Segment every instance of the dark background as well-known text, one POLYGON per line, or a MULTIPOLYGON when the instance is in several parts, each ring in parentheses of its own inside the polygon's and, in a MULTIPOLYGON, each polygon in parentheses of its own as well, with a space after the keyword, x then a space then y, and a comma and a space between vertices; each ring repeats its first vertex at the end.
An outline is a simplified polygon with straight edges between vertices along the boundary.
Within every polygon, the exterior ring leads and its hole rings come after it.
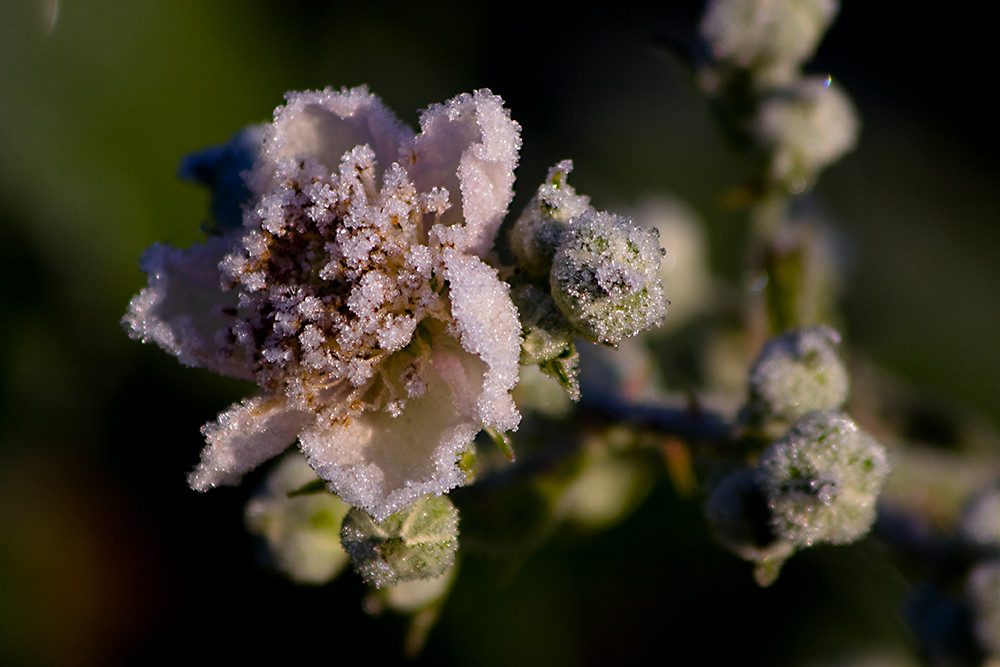
MULTIPOLYGON (((183 482, 202 444, 198 429, 247 388, 182 366, 159 350, 130 341, 118 324, 130 297, 146 283, 135 261, 152 242, 192 244, 207 213, 207 194, 175 179, 183 155, 226 139, 244 124, 266 121, 286 90, 366 84, 412 126, 420 108, 482 86, 501 95, 524 131, 516 210, 556 160, 574 158, 574 185, 604 209, 653 193, 671 193, 693 205, 708 225, 714 268, 724 277, 738 276, 743 222, 719 203, 745 172, 724 148, 706 108, 668 47, 691 33, 701 3, 614 4, 614 11, 584 12, 569 4, 498 7, 491 3, 351 3, 171 0, 82 2, 12 0, 0 10, 0 663, 77 665, 203 663, 275 656, 287 664, 395 655, 402 633, 398 619, 366 617, 359 606, 364 589, 352 574, 324 588, 296 588, 259 566, 240 517, 249 487, 196 495, 183 482)), ((995 426, 1000 422, 998 179, 994 27, 968 6, 920 10, 910 3, 849 2, 809 69, 832 73, 854 97, 863 122, 859 149, 822 176, 814 199, 844 232, 853 257, 843 299, 848 341, 893 373, 941 400, 967 404, 995 426)), ((710 546, 697 501, 680 500, 665 481, 630 521, 597 536, 560 533, 510 579, 500 579, 489 562, 469 558, 423 659, 456 664, 599 664, 632 658, 744 664, 831 664, 872 648, 906 662, 914 650, 898 610, 910 585, 874 539, 845 549, 814 549, 793 560, 772 589, 756 589, 746 564, 710 546)))

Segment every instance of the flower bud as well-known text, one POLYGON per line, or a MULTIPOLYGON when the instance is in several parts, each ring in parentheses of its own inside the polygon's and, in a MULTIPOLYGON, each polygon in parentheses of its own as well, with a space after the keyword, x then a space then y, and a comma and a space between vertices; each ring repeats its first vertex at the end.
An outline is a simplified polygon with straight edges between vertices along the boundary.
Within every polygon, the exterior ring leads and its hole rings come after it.
POLYGON ((780 184, 793 193, 802 192, 813 182, 820 171, 854 148, 860 123, 848 95, 827 77, 809 77, 797 82, 793 87, 780 91, 764 100, 759 109, 754 129, 758 142, 770 155, 769 177, 774 182, 780 184))
POLYGON ((748 401, 747 409, 751 420, 764 423, 775 421, 790 425, 809 411, 841 408, 846 400, 849 386, 849 374, 834 349, 841 339, 836 331, 822 325, 789 331, 766 342, 749 372, 748 401))
POLYGON ((811 56, 839 9, 838 0, 712 0, 708 3, 699 28, 702 37, 707 43, 715 60, 724 62, 743 69, 753 69, 765 78, 773 78, 779 73, 793 71, 811 56))
POLYGON ((841 412, 831 410, 808 413, 797 422, 785 437, 775 442, 761 454, 760 463, 763 485, 772 514, 772 528, 777 535, 804 548, 820 541, 841 544, 855 541, 867 533, 874 521, 877 497, 889 470, 886 450, 841 412))
POLYGON ((570 221, 554 256, 550 282, 553 298, 577 333, 594 342, 613 343, 659 324, 665 315, 667 305, 659 272, 663 252, 659 245, 655 230, 638 227, 627 218, 604 212, 588 211, 570 221))
POLYGON ((245 519, 249 530, 265 539, 268 552, 277 567, 297 583, 310 584, 322 584, 334 578, 347 564, 349 559, 340 543, 340 526, 350 507, 325 489, 315 493, 289 496, 293 492, 318 480, 304 457, 296 453, 286 456, 270 474, 263 489, 251 499, 246 508, 245 519))
POLYGON ((437 577, 453 565, 458 544, 458 512, 447 496, 426 496, 406 509, 391 515, 385 521, 377 522, 368 514, 355 508, 345 517, 341 532, 341 540, 344 548, 352 559, 356 569, 366 582, 378 588, 407 581, 437 577))
POLYGON ((511 248, 519 262, 519 268, 530 278, 547 279, 552 265, 552 259, 570 219, 590 209, 588 197, 577 194, 574 188, 567 183, 566 179, 573 167, 572 160, 564 160, 549 170, 546 180, 526 207, 512 229, 510 237, 511 248))

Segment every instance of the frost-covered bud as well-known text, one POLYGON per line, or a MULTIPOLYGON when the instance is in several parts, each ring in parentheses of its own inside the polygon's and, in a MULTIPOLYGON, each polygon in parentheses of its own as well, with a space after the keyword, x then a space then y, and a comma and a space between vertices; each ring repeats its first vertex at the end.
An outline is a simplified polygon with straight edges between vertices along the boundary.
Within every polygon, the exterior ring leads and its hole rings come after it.
POLYGON ((841 340, 836 331, 824 325, 793 330, 768 340, 749 371, 748 396, 748 410, 753 421, 791 424, 809 411, 836 409, 843 405, 848 395, 849 376, 835 349, 841 340))
POLYGON ((877 498, 889 469, 886 450, 840 411, 811 412, 798 421, 784 438, 775 442, 761 454, 760 464, 765 492, 772 512, 772 528, 777 535, 802 547, 821 542, 840 544, 852 542, 866 534, 874 521, 877 498))
POLYGON ((322 584, 334 578, 347 564, 349 559, 340 542, 340 526, 350 507, 334 495, 324 490, 314 493, 290 496, 292 492, 318 480, 304 457, 296 452, 285 457, 269 475, 263 489, 251 499, 246 508, 245 521, 250 531, 264 538, 268 552, 276 567, 285 573, 295 582, 306 584, 322 584))
POLYGON ((725 62, 740 68, 757 70, 766 78, 772 79, 794 70, 811 56, 839 9, 838 0, 710 0, 700 25, 701 36, 707 43, 715 60, 725 62))
POLYGON ((770 155, 769 175, 773 182, 781 184, 793 193, 801 192, 813 182, 820 171, 840 158, 855 147, 859 126, 857 114, 847 94, 827 77, 810 77, 797 82, 792 88, 783 90, 765 100, 761 105, 756 119, 754 132, 758 142, 770 155))
POLYGON ((973 632, 982 649, 1000 659, 1000 560, 995 559, 980 563, 970 573, 967 584, 967 594, 973 617, 973 632))
POLYGON ((341 541, 354 563, 355 567, 367 583, 379 587, 396 584, 400 582, 437 577, 453 565, 458 544, 458 512, 447 496, 427 496, 403 511, 395 513, 382 522, 377 522, 367 513, 353 508, 344 520, 341 532, 341 541))
POLYGON ((667 304, 659 271, 663 254, 655 230, 638 227, 630 219, 605 212, 587 211, 571 221, 554 256, 550 284, 554 300, 578 334, 594 342, 613 343, 660 324, 665 316, 667 304))
POLYGON ((554 301, 550 293, 530 284, 523 284, 514 290, 511 295, 521 316, 523 339, 520 358, 521 366, 537 366, 546 374, 556 379, 573 401, 578 400, 580 396, 578 376, 579 355, 573 342, 573 330, 554 301))
POLYGON ((546 279, 551 269, 553 255, 571 218, 578 216, 590 209, 588 197, 577 194, 574 188, 567 183, 567 177, 573 167, 572 160, 563 160, 550 169, 546 179, 515 223, 510 235, 511 248, 518 260, 520 268, 527 276, 538 279, 546 279))

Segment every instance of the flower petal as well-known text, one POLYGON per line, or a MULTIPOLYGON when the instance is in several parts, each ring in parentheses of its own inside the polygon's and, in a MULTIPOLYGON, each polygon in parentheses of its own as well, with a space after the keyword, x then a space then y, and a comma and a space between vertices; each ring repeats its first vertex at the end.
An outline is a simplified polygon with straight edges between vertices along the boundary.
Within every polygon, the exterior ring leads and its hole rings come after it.
POLYGON ((274 121, 265 139, 265 162, 277 163, 286 158, 298 159, 312 156, 331 173, 336 173, 343 154, 359 145, 369 145, 383 169, 398 158, 400 145, 411 137, 413 132, 399 121, 377 96, 371 94, 365 85, 352 89, 291 92, 286 95, 287 104, 275 111, 274 121))
POLYGON ((218 417, 217 421, 205 425, 201 430, 209 444, 202 450, 201 461, 197 467, 188 477, 189 485, 196 490, 205 491, 216 486, 237 484, 243 475, 280 453, 294 442, 299 432, 313 415, 291 408, 283 395, 257 395, 232 406, 218 417))
POLYGON ((484 425, 494 427, 504 431, 516 429, 520 418, 509 392, 518 381, 521 341, 521 327, 516 309, 509 295, 509 286, 500 279, 495 270, 474 256, 461 254, 449 249, 444 252, 445 276, 449 283, 451 310, 463 349, 479 357, 487 367, 476 403, 478 414, 484 425))
POLYGON ((471 94, 463 94, 443 104, 434 104, 421 114, 420 124, 423 131, 413 139, 408 170, 418 190, 428 191, 435 187, 447 188, 453 200, 459 192, 462 200, 461 212, 454 206, 442 216, 441 222, 449 226, 464 219, 465 227, 459 249, 482 256, 489 251, 513 195, 514 172, 521 142, 519 125, 510 118, 501 98, 484 89, 471 94))
POLYGON ((318 425, 304 430, 300 437, 301 447, 318 475, 329 482, 329 487, 347 503, 362 508, 379 522, 426 494, 441 494, 466 482, 466 474, 457 464, 460 455, 469 448, 481 425, 461 415, 456 408, 448 385, 436 373, 428 372, 425 378, 427 389, 421 396, 409 399, 403 412, 396 418, 383 411, 362 413, 325 427, 318 425))
POLYGON ((230 235, 223 237, 210 237, 205 244, 195 244, 190 249, 182 250, 158 243, 149 248, 140 260, 140 266, 149 276, 148 286, 132 299, 122 323, 132 338, 155 343, 186 365, 205 368, 223 375, 244 379, 254 378, 241 351, 228 349, 222 342, 230 325, 236 321, 237 293, 222 291, 218 264, 234 246, 239 236, 230 235))

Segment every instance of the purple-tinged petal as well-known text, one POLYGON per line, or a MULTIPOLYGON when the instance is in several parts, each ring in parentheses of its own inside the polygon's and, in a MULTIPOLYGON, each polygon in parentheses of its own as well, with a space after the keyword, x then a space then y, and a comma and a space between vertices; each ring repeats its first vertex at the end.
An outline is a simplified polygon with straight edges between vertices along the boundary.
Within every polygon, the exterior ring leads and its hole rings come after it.
POLYGON ((290 407, 284 395, 259 395, 244 400, 220 414, 216 421, 205 425, 201 430, 208 443, 202 452, 200 464, 187 478, 191 488, 202 491, 221 485, 236 485, 243 475, 284 450, 294 443, 299 433, 314 415, 290 407))
POLYGON ((140 266, 149 276, 148 286, 132 299, 123 322, 131 337, 146 342, 153 342, 188 366, 205 368, 223 375, 244 379, 254 379, 243 354, 225 343, 229 328, 236 320, 238 297, 236 292, 224 292, 221 286, 219 263, 234 246, 239 236, 211 237, 204 244, 196 244, 185 251, 159 243, 149 248, 140 260, 140 266))
POLYGON ((518 381, 521 344, 521 327, 516 309, 509 295, 509 286, 500 279, 495 270, 476 257, 446 250, 444 254, 445 276, 448 281, 452 315, 462 348, 467 352, 475 355, 485 363, 486 369, 476 403, 477 413, 484 424, 504 431, 516 429, 520 418, 509 392, 518 381))
POLYGON ((500 98, 484 88, 472 94, 463 94, 443 104, 431 105, 420 117, 421 133, 415 137, 410 148, 405 149, 403 159, 418 190, 429 191, 436 186, 448 189, 452 203, 461 195, 461 211, 454 204, 441 218, 442 224, 451 225, 464 221, 464 235, 458 249, 482 256, 489 251, 513 195, 514 172, 521 142, 519 125, 511 119, 500 98))
POLYGON ((457 464, 461 454, 469 448, 482 425, 461 414, 456 408, 450 387, 431 370, 423 375, 428 387, 421 396, 409 399, 405 408, 396 418, 384 411, 364 412, 325 426, 316 425, 304 430, 300 437, 300 445, 313 468, 345 502, 363 509, 379 522, 424 495, 440 494, 465 483, 467 475, 457 464))

